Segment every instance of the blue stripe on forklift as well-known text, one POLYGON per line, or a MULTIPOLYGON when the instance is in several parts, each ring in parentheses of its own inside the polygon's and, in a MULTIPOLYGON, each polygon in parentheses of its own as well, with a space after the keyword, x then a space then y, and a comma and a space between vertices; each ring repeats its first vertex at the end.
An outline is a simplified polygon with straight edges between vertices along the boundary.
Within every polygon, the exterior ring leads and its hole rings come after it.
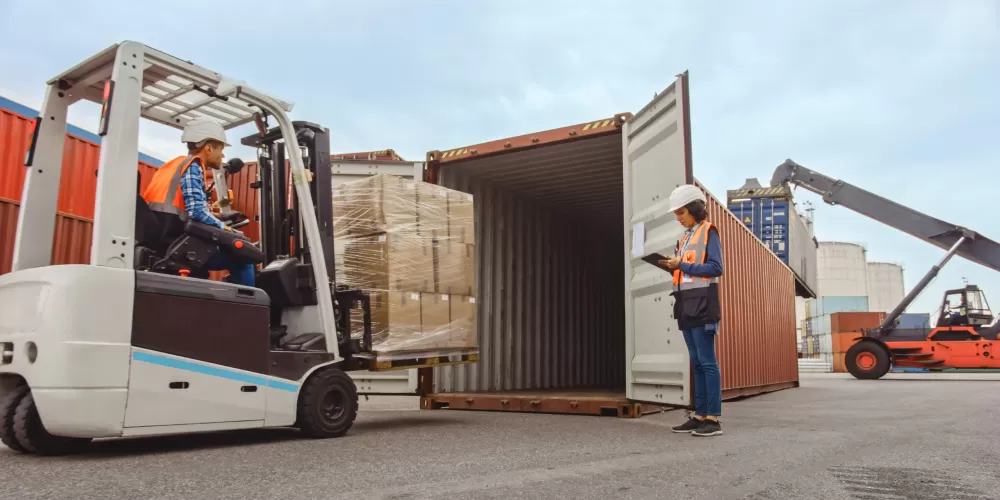
POLYGON ((134 351, 133 356, 134 360, 187 371, 259 385, 292 392, 299 390, 297 385, 250 374, 233 371, 183 360, 139 351, 134 351))

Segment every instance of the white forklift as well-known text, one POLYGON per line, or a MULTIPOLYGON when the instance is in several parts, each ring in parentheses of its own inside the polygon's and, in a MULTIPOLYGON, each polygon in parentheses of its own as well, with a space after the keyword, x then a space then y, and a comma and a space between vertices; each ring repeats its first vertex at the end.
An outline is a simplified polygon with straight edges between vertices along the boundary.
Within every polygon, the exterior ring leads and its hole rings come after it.
MULTIPOLYGON (((338 437, 347 433, 357 415, 358 389, 347 371, 372 370, 370 302, 363 292, 335 287, 328 131, 311 123, 289 121, 291 105, 229 78, 135 42, 118 43, 48 82, 48 88, 25 162, 27 171, 16 235, 12 272, 0 277, 0 441, 18 452, 51 455, 81 451, 94 438, 141 436, 269 427, 297 427, 308 437, 338 437), (180 129, 191 119, 208 117, 228 129, 255 122, 259 133, 242 141, 259 147, 262 242, 258 246, 239 234, 153 213, 138 194, 138 131, 140 117, 180 129), (68 106, 81 99, 102 104, 99 134, 103 138, 100 153, 90 265, 50 265, 68 106), (261 264, 256 288, 210 280, 199 266, 223 247, 247 263, 261 264), (294 224, 268 219, 286 207, 284 161, 271 162, 274 150, 285 150, 294 187, 294 224), (351 310, 363 310, 363 338, 351 338, 351 310), (269 116, 278 122, 274 129, 266 127, 269 116), (293 233, 296 247, 287 247, 293 233)), ((476 360, 476 353, 395 361, 406 368, 476 360)), ((246 223, 227 208, 222 216, 228 223, 246 223)), ((224 172, 215 172, 216 185, 224 187, 224 172)))

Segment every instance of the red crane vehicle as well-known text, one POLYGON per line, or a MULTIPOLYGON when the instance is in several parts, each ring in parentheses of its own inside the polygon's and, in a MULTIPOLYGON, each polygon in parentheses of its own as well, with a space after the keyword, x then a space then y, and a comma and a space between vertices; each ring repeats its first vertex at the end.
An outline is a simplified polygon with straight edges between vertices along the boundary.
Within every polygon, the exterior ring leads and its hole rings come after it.
POLYGON ((949 368, 980 369, 1000 369, 1000 341, 996 338, 1000 332, 1000 319, 991 312, 984 293, 975 285, 945 292, 938 318, 932 328, 898 328, 898 320, 905 310, 938 274, 940 270, 955 254, 996 271, 1000 271, 1000 244, 975 231, 934 218, 844 182, 808 169, 788 159, 776 169, 771 181, 771 186, 796 185, 821 195, 825 203, 843 206, 946 250, 945 255, 885 318, 877 328, 863 330, 845 356, 846 369, 857 379, 879 379, 893 366, 938 370, 949 368))

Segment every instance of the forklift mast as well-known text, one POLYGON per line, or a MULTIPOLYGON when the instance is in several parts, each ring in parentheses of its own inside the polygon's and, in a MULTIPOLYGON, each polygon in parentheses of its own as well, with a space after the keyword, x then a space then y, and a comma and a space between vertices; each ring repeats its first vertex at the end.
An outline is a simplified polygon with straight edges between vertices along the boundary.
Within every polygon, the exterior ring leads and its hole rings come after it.
POLYGON ((995 271, 1000 271, 1000 244, 970 229, 943 221, 899 204, 840 180, 834 179, 804 167, 788 159, 775 170, 770 184, 775 187, 787 184, 796 185, 823 196, 823 201, 831 205, 842 205, 854 211, 946 250, 946 254, 939 263, 934 266, 884 320, 876 331, 882 333, 892 330, 895 326, 896 320, 937 275, 942 267, 956 254, 995 271))
MULTIPOLYGON (((300 154, 307 172, 311 175, 310 190, 320 234, 323 256, 330 283, 336 283, 336 273, 334 253, 332 179, 329 130, 314 123, 296 120, 293 124, 300 146, 300 151, 293 153, 287 151, 278 128, 269 129, 266 134, 256 134, 240 139, 243 145, 258 148, 258 161, 259 175, 261 240, 265 257, 263 266, 284 258, 295 258, 305 265, 310 265, 315 257, 310 255, 300 215, 295 208, 290 208, 287 197, 289 181, 286 159, 289 154, 300 154), (292 249, 292 238, 296 243, 292 249)), ((293 200, 291 207, 301 207, 296 193, 292 192, 293 200)))

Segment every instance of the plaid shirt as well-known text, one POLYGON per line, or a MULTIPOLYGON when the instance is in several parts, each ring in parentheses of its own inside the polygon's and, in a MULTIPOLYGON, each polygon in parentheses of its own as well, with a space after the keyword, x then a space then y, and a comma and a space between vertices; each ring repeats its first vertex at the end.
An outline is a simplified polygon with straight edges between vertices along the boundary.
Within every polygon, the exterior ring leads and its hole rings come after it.
POLYGON ((196 158, 181 177, 180 183, 182 195, 188 216, 193 220, 222 229, 224 226, 223 222, 214 216, 208 207, 204 175, 200 162, 196 158))

